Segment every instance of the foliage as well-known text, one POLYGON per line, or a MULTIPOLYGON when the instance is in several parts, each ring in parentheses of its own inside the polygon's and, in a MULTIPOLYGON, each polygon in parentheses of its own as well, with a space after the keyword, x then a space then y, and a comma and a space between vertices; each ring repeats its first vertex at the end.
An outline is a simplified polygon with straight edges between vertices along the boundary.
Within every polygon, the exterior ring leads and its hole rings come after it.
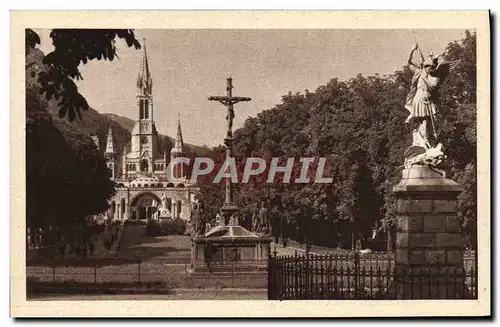
POLYGON ((171 219, 159 221, 155 220, 150 220, 147 222, 146 233, 147 236, 151 236, 174 235, 184 235, 186 228, 186 221, 177 217, 176 219, 171 219))
POLYGON ((70 225, 75 221, 83 221, 86 216, 104 211, 107 207, 107 199, 113 194, 114 186, 109 179, 109 173, 103 157, 97 150, 92 140, 86 136, 59 129, 53 121, 49 114, 45 112, 42 101, 33 90, 28 90, 26 100, 27 108, 26 141, 27 213, 28 226, 35 228, 70 225))
MULTIPOLYGON (((248 227, 257 203, 265 202, 271 222, 273 235, 330 247, 352 247, 355 240, 361 240, 363 246, 367 246, 374 230, 384 233, 394 222, 394 202, 392 187, 400 181, 404 150, 411 144, 411 128, 404 122, 408 114, 404 106, 412 75, 406 66, 390 75, 359 76, 343 81, 334 78, 314 91, 284 95, 281 103, 246 120, 243 127, 235 131, 235 154, 241 171, 245 157, 261 157, 268 161, 273 157, 328 157, 325 175, 333 178, 332 184, 286 184, 276 180, 273 185, 265 183, 267 171, 247 184, 236 184, 236 201, 240 208, 241 221, 248 227)), ((473 237, 476 226, 476 60, 476 35, 466 31, 464 39, 447 45, 446 55, 449 60, 461 59, 460 63, 443 84, 441 91, 441 116, 440 137, 449 158, 447 175, 464 186, 466 191, 459 197, 459 208, 465 232, 473 237)), ((218 212, 224 198, 222 185, 202 185, 202 197, 209 212, 218 212)), ((224 157, 224 148, 216 148, 213 157, 220 162, 224 157)), ((298 175, 300 166, 296 159, 292 180, 298 175)))
MULTIPOLYGON (((78 115, 81 120, 81 110, 88 110, 89 106, 85 98, 79 92, 75 81, 83 79, 79 69, 80 65, 95 59, 112 61, 117 56, 116 51, 115 38, 124 39, 128 47, 134 46, 138 50, 141 44, 135 39, 133 30, 125 29, 53 29, 50 34, 55 49, 43 58, 43 63, 47 66, 47 70, 40 72, 38 79, 41 85, 41 93, 45 94, 47 100, 53 99, 58 100, 60 118, 67 117, 71 122, 78 115)), ((40 37, 31 29, 26 29, 26 49, 33 48, 40 43, 40 37)))
MULTIPOLYGON (((35 68, 37 60, 31 61, 32 56, 41 53, 38 49, 28 48, 27 53, 27 71, 26 94, 26 225, 32 232, 41 229, 46 236, 44 242, 52 244, 61 243, 65 245, 71 244, 78 249, 81 243, 85 246, 91 243, 92 233, 87 233, 85 226, 87 216, 105 211, 108 206, 108 200, 114 193, 114 183, 109 179, 110 175, 104 158, 95 145, 92 139, 86 135, 79 133, 60 120, 54 120, 50 112, 51 104, 47 99, 41 96, 42 90, 40 84, 36 82, 36 71, 43 72, 41 67, 35 68)), ((36 38, 35 34, 27 33, 27 39, 36 38)), ((36 40, 29 43, 36 44, 36 40)))
POLYGON ((142 226, 147 225, 147 222, 143 220, 133 220, 129 219, 124 221, 124 226, 142 226))

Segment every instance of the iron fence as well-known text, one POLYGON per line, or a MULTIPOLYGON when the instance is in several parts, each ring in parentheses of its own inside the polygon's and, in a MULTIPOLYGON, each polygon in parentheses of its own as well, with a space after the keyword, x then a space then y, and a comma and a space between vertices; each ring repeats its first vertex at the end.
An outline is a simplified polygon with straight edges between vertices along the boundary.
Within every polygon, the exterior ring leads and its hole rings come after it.
POLYGON ((466 258, 463 269, 456 269, 445 267, 439 268, 413 269, 407 268, 403 270, 394 267, 392 256, 388 253, 372 253, 365 255, 355 252, 354 253, 332 254, 300 254, 280 256, 274 255, 269 257, 268 272, 268 300, 325 299, 346 300, 353 299, 374 300, 397 299, 464 299, 477 298, 477 272, 476 265, 466 258))
POLYGON ((109 285, 120 287, 155 284, 171 288, 215 288, 219 287, 230 288, 258 288, 265 289, 267 285, 267 260, 257 261, 253 260, 223 263, 219 262, 203 263, 194 271, 190 260, 178 259, 153 259, 143 260, 116 258, 87 259, 73 258, 75 259, 48 260, 27 260, 26 275, 28 284, 43 285, 47 287, 66 285, 89 285, 97 287, 109 285))
POLYGON ((106 283, 129 284, 154 283, 171 283, 183 277, 189 265, 186 263, 157 260, 142 261, 122 259, 108 259, 104 260, 67 260, 35 262, 31 261, 27 263, 26 272, 27 280, 46 283, 90 283, 99 284, 106 283))

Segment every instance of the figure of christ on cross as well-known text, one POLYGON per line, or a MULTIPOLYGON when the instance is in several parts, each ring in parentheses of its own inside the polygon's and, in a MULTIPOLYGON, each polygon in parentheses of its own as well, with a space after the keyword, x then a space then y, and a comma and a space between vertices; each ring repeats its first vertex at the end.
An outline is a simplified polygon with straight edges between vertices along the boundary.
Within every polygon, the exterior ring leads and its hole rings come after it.
MULTIPOLYGON (((227 114, 226 119, 228 123, 227 130, 227 135, 224 141, 226 148, 226 160, 229 160, 232 156, 232 147, 233 143, 232 130, 233 121, 235 116, 234 113, 233 105, 242 101, 251 101, 251 98, 247 97, 232 97, 232 79, 230 76, 227 80, 227 96, 212 96, 207 99, 211 101, 218 101, 227 107, 227 114)), ((237 206, 233 202, 233 191, 232 184, 230 179, 226 179, 225 188, 225 201, 221 210, 224 222, 224 225, 228 225, 231 220, 237 225, 239 224, 235 216, 238 210, 237 206)))
POLYGON ((213 101, 217 101, 221 103, 226 106, 228 111, 227 114, 226 119, 228 123, 227 132, 227 138, 232 138, 232 129, 234 117, 235 117, 234 112, 233 105, 239 102, 246 101, 251 101, 251 98, 247 97, 233 97, 232 94, 233 85, 232 84, 232 79, 230 76, 227 80, 227 96, 212 96, 207 99, 213 101))

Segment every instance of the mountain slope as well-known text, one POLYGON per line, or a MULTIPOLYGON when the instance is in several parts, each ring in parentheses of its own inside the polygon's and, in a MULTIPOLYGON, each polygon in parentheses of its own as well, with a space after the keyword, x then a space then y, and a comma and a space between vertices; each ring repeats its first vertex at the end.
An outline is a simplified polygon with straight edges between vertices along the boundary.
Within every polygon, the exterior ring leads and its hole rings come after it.
MULTIPOLYGON (((66 131, 70 131, 87 136, 97 135, 99 140, 99 146, 101 150, 105 149, 109 127, 112 127, 114 139, 114 147, 118 156, 122 156, 124 148, 131 138, 131 132, 135 122, 130 118, 113 114, 102 114, 92 108, 82 112, 82 119, 76 118, 73 122, 69 122, 66 117, 62 118, 59 117, 59 107, 56 100, 48 100, 48 110, 51 114, 58 128, 66 131)), ((46 67, 43 63, 44 54, 40 49, 34 48, 26 57, 26 78, 27 88, 32 87, 38 87, 37 74, 42 71, 46 71, 46 67)), ((172 137, 159 134, 159 146, 160 152, 166 151, 168 156, 175 141, 172 137)), ((193 154, 205 156, 211 152, 209 148, 189 144, 185 144, 186 154, 193 154)))
MULTIPOLYGON (((118 154, 120 154, 124 146, 130 139, 130 132, 120 124, 109 118, 101 114, 92 108, 82 112, 82 119, 76 118, 73 122, 69 122, 66 117, 62 118, 59 117, 59 107, 56 100, 52 99, 46 102, 48 106, 47 110, 51 115, 57 127, 62 131, 70 131, 76 134, 80 134, 88 137, 92 135, 98 135, 99 139, 99 148, 104 149, 106 145, 107 134, 110 126, 112 127, 115 142, 114 146, 118 150, 118 154)), ((25 59, 26 69, 26 89, 32 88, 37 89, 39 88, 37 77, 39 73, 47 70, 43 62, 44 54, 40 49, 34 48, 27 54, 25 59)))
MULTIPOLYGON (((101 115, 119 124, 130 133, 134 126, 135 121, 127 117, 109 113, 105 113, 101 115)), ((195 154, 201 156, 207 156, 211 151, 210 149, 204 146, 200 146, 186 143, 184 143, 185 147, 186 154, 195 154)), ((159 133, 159 149, 166 149, 168 156, 172 146, 175 142, 175 138, 165 135, 159 133)))

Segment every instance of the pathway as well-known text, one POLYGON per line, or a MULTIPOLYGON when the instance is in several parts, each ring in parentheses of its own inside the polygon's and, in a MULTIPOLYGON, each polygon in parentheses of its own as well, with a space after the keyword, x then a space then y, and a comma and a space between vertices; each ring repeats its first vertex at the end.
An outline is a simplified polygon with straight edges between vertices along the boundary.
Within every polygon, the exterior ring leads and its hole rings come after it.
POLYGON ((128 226, 124 231, 121 245, 117 254, 117 258, 138 259, 142 261, 161 261, 167 263, 190 263, 191 242, 189 236, 175 235, 152 237, 144 235, 146 230, 145 226, 128 226))
POLYGON ((205 289, 201 290, 191 289, 173 289, 171 294, 152 295, 150 294, 124 295, 49 295, 33 296, 28 300, 45 301, 94 301, 133 300, 141 301, 148 300, 267 300, 267 290, 241 289, 231 289, 221 290, 205 289))

